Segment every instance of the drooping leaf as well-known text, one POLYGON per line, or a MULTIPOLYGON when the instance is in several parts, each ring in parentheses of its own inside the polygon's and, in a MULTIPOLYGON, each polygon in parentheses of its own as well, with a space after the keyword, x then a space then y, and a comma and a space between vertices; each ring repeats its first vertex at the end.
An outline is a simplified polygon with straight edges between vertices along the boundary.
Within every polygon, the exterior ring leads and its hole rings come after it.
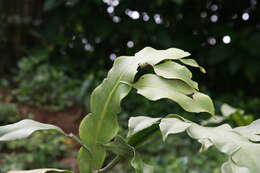
POLYGON ((35 120, 25 119, 13 124, 2 126, 0 126, 0 141, 8 141, 26 138, 36 131, 43 130, 54 130, 64 134, 64 132, 58 127, 50 124, 46 124, 34 121, 35 120))
POLYGON ((158 122, 161 118, 152 118, 145 116, 138 116, 136 117, 131 117, 129 120, 128 127, 129 129, 128 136, 131 136, 137 133, 138 132, 143 130, 149 127, 158 122))
MULTIPOLYGON (((260 152, 260 144, 254 143, 249 140, 245 136, 240 134, 236 129, 232 129, 228 124, 226 124, 216 127, 204 127, 192 122, 186 122, 179 119, 176 120, 172 119, 162 119, 160 124, 160 128, 165 139, 169 134, 174 134, 185 129, 189 136, 193 138, 198 140, 206 150, 209 147, 214 145, 218 150, 228 155, 230 160, 222 166, 222 170, 226 173, 238 173, 236 172, 256 173, 260 171, 260 165, 258 164, 260 152), (176 121, 180 125, 175 125, 176 121), (183 128, 180 127, 183 126, 183 128)), ((243 132, 248 132, 253 126, 253 130, 258 124, 259 126, 258 122, 253 122, 251 126, 247 126, 243 127, 243 132)))
POLYGON ((163 140, 167 140, 165 139, 167 138, 169 134, 175 134, 183 132, 189 127, 191 126, 191 123, 184 122, 184 121, 177 118, 163 118, 161 122, 159 126, 160 126, 160 128, 163 138, 163 140))
POLYGON ((198 91, 198 86, 197 82, 195 82, 191 80, 192 76, 192 74, 188 68, 184 66, 177 63, 171 61, 167 61, 167 62, 160 64, 154 66, 154 69, 156 74, 163 77, 167 79, 178 79, 183 81, 191 87, 197 89, 198 91))
POLYGON ((259 142, 260 140, 260 119, 257 120, 253 122, 249 125, 247 126, 243 126, 235 128, 234 130, 250 140, 255 142, 259 142))
POLYGON ((212 115, 214 115, 214 107, 212 101, 209 96, 205 95, 206 94, 201 93, 190 87, 185 83, 179 80, 168 80, 158 76, 151 74, 147 74, 145 75, 144 75, 135 83, 132 86, 137 89, 137 93, 142 95, 148 99, 155 101, 164 98, 170 99, 174 101, 180 105, 183 109, 189 112, 207 112, 211 114, 212 115))
POLYGON ((128 124, 129 129, 128 136, 128 142, 131 146, 135 147, 139 147, 140 146, 146 142, 153 136, 159 132, 159 120, 162 118, 152 118, 144 116, 139 116, 137 117, 131 117, 128 124))
POLYGON ((190 66, 199 68, 202 73, 206 73, 206 70, 201 66, 193 59, 179 59, 183 64, 188 65, 190 66))
POLYGON ((190 53, 184 51, 180 49, 175 48, 171 48, 164 50, 157 50, 153 48, 149 47, 145 47, 145 48, 135 54, 135 57, 139 58, 139 63, 140 65, 145 64, 155 65, 164 60, 167 59, 175 60, 180 59, 185 57, 190 56, 190 53))
POLYGON ((48 168, 44 168, 42 169, 26 170, 17 170, 9 171, 6 173, 72 173, 71 171, 56 169, 48 168))

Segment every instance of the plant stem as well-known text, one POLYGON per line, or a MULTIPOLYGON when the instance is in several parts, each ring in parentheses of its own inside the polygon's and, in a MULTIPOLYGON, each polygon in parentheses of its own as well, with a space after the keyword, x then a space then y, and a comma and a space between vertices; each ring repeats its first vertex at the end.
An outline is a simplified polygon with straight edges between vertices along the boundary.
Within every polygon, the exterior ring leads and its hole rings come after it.
POLYGON ((88 147, 84 144, 82 142, 77 136, 72 133, 71 133, 67 135, 66 136, 74 140, 75 141, 87 150, 90 151, 88 147))
POLYGON ((104 173, 111 169, 121 161, 122 157, 118 156, 117 155, 114 159, 103 168, 98 170, 97 173, 104 173))

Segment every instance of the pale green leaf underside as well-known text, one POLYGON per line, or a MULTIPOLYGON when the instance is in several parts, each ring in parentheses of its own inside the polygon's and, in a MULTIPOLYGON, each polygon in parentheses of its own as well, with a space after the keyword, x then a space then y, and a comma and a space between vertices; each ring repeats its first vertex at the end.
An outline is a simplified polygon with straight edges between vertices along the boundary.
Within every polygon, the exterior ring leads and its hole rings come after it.
POLYGON ((42 169, 26 170, 15 170, 7 172, 8 173, 71 173, 73 172, 64 170, 56 169, 48 168, 44 168, 42 169))
MULTIPOLYGON (((249 140, 244 136, 236 132, 238 128, 232 129, 229 125, 225 124, 217 127, 204 127, 194 123, 182 121, 182 120, 174 118, 169 119, 162 119, 161 121, 160 128, 165 139, 169 134, 174 134, 178 132, 186 131, 189 135, 191 137, 198 140, 202 144, 203 148, 207 148, 213 145, 220 151, 228 155, 229 155, 229 161, 222 166, 222 170, 224 170, 224 173, 256 173, 260 171, 260 165, 258 164, 259 160, 260 152, 260 144, 254 143, 249 140)), ((251 125, 242 128, 247 129, 253 128, 257 125, 259 129, 258 121, 254 121, 251 125)), ((248 130, 247 133, 252 135, 254 132, 248 130)))
POLYGON ((128 131, 128 136, 131 136, 135 134, 140 131, 144 130, 146 128, 151 126, 160 120, 162 118, 152 118, 144 116, 139 116, 135 117, 131 117, 128 124, 129 132, 128 131))
POLYGON ((64 132, 58 127, 53 125, 47 124, 42 123, 34 121, 29 119, 25 119, 13 124, 2 126, 0 126, 0 141, 8 141, 26 138, 36 131, 43 130, 55 130, 59 132, 64 134, 64 132))
MULTIPOLYGON (((214 146, 220 151, 228 155, 229 157, 228 161, 223 164, 221 169, 223 173, 256 173, 260 172, 259 158, 260 154, 260 144, 251 142, 248 138, 249 137, 257 134, 260 128, 260 120, 255 121, 249 125, 232 129, 228 124, 224 124, 220 126, 216 127, 205 127, 184 119, 182 118, 162 118, 159 123, 160 129, 164 140, 171 134, 175 134, 183 132, 187 132, 189 136, 197 140, 202 144, 202 148, 205 149, 209 148, 210 146, 214 146)), ((143 128, 141 127, 143 123, 141 122, 146 120, 150 122, 157 121, 157 118, 153 118, 141 116, 142 117, 132 117, 131 121, 135 120, 142 119, 138 125, 138 121, 130 126, 139 127, 140 130, 148 127, 145 123, 143 128)))
POLYGON ((206 70, 201 66, 193 59, 179 59, 183 64, 188 65, 190 66, 199 68, 202 73, 206 73, 206 70))
POLYGON ((135 83, 132 86, 137 89, 137 93, 138 93, 149 99, 154 101, 165 98, 170 99, 174 101, 180 105, 183 109, 189 112, 207 112, 213 115, 214 115, 214 107, 212 101, 209 96, 205 95, 206 94, 201 93, 190 87, 185 83, 179 80, 168 80, 158 76, 151 74, 148 74, 144 75, 135 83))
POLYGON ((193 81, 192 80, 192 74, 188 68, 184 66, 174 62, 170 61, 157 65, 155 65, 154 68, 156 74, 167 79, 177 79, 181 80, 187 84, 191 87, 197 89, 198 91, 198 83, 193 81))

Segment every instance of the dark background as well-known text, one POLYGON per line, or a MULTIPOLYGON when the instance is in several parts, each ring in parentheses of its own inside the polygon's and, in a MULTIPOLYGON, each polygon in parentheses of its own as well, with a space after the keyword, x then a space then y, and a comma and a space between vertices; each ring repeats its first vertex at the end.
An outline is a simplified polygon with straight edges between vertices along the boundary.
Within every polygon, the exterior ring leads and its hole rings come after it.
MULTIPOLYGON (((132 55, 147 45, 159 49, 174 47, 188 51, 192 54, 191 58, 196 59, 207 71, 206 75, 199 73, 196 69, 192 69, 195 79, 200 85, 200 89, 210 95, 215 102, 217 113, 221 104, 226 103, 245 110, 248 116, 259 119, 260 107, 260 92, 259 88, 260 64, 260 14, 259 1, 255 0, 234 1, 212 0, 120 0, 10 0, 0 1, 0 98, 3 109, 8 107, 7 112, 13 110, 6 105, 13 104, 18 113, 17 118, 32 116, 37 120, 56 123, 62 125, 65 129, 77 131, 77 126, 83 115, 88 112, 88 100, 92 89, 98 85, 111 67, 115 57, 123 55, 132 55)), ((127 115, 121 122, 125 123, 128 115, 147 114, 159 115, 180 110, 167 102, 151 103, 138 96, 131 94, 128 102, 124 102, 123 110, 127 115)), ((4 124, 15 121, 10 115, 1 113, 0 122, 4 124)), ((234 119, 235 124, 243 125, 243 117, 239 119, 234 119)), ((191 150, 187 145, 186 150, 191 150)), ((182 142, 181 146, 186 146, 182 142)))

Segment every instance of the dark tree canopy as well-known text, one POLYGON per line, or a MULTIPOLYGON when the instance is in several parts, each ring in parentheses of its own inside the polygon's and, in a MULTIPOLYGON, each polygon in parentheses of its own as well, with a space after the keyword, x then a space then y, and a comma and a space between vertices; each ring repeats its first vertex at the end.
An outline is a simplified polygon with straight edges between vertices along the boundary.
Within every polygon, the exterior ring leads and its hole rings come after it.
POLYGON ((192 52, 192 56, 208 69, 208 76, 203 76, 200 80, 209 90, 218 92, 228 92, 236 90, 244 90, 247 95, 255 96, 260 94, 256 86, 259 82, 258 77, 260 73, 260 51, 259 47, 260 41, 260 14, 259 3, 255 0, 241 1, 207 0, 199 1, 177 0, 145 0, 141 1, 135 0, 128 1, 120 0, 94 0, 90 1, 76 0, 46 0, 42 1, 28 0, 0 1, 1 15, 0 37, 1 72, 8 70, 22 57, 33 55, 40 51, 48 56, 49 63, 55 64, 71 76, 83 78, 86 73, 101 71, 110 67, 115 56, 132 54, 145 46, 151 46, 161 50, 170 47, 177 47, 192 52))

